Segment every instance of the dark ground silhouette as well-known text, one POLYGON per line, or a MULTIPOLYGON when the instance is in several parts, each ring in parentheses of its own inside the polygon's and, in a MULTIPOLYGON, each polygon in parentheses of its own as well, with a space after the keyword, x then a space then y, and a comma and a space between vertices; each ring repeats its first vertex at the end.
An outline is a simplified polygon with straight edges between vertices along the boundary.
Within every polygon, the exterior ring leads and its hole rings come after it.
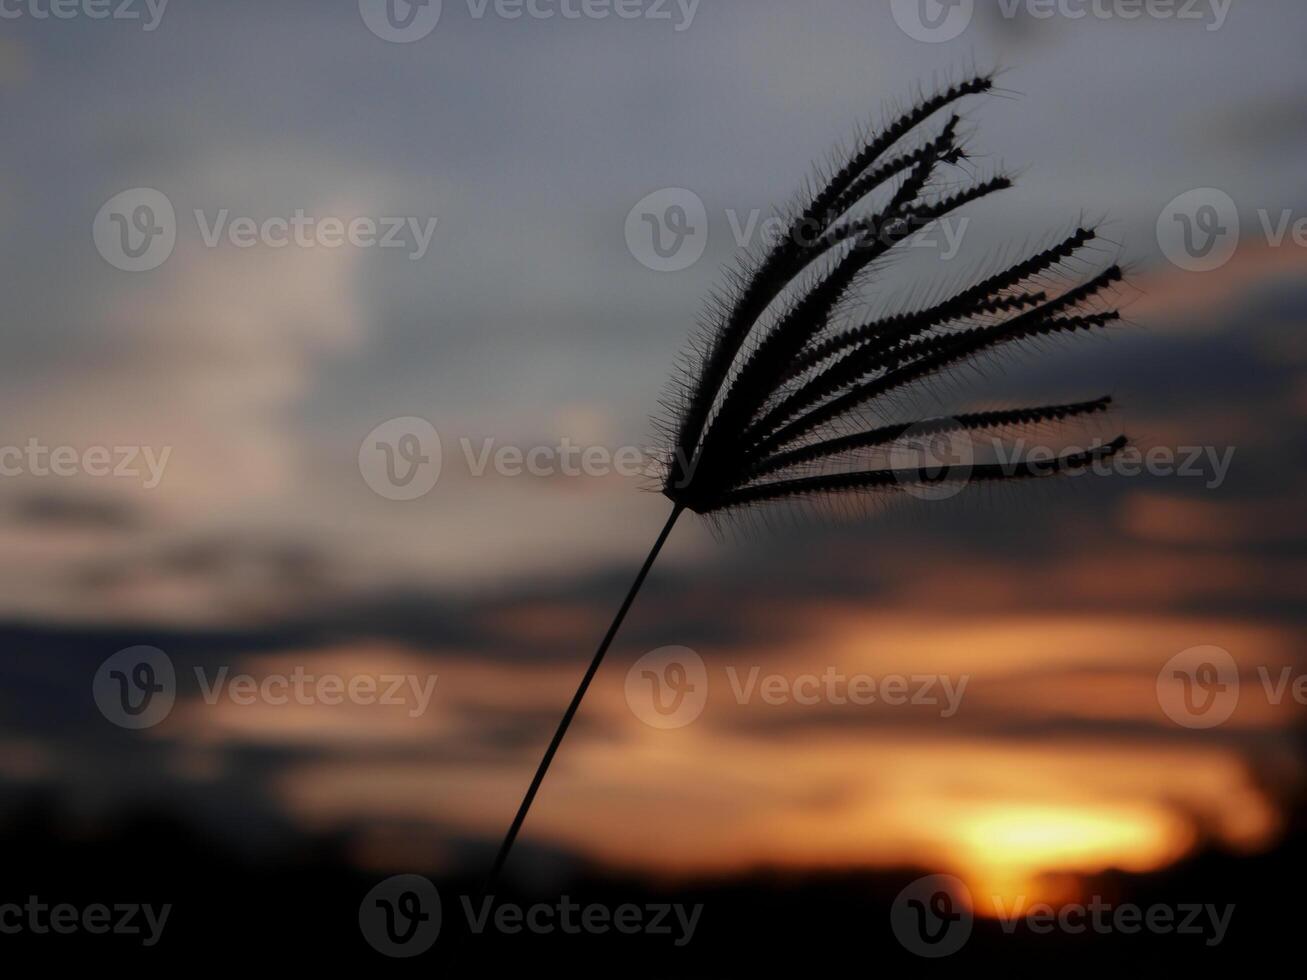
MULTIPOLYGON (((563 967, 580 976, 715 977, 803 970, 868 970, 879 976, 932 975, 982 967, 1003 970, 1005 976, 1164 975, 1195 967, 1256 968, 1287 952, 1298 923, 1305 829, 1301 811, 1278 846, 1264 855, 1236 856, 1209 849, 1173 868, 1152 875, 1107 874, 1086 889, 1114 903, 1235 906, 1222 942, 1209 946, 1207 935, 1094 933, 1037 935, 1020 926, 1010 934, 992 920, 979 919, 965 947, 947 958, 927 960, 904 949, 890 927, 890 908, 900 889, 924 872, 914 870, 793 875, 762 872, 711 882, 659 884, 574 868, 528 888, 510 878, 501 890, 503 901, 557 904, 564 894, 576 905, 704 906, 691 939, 678 946, 684 931, 669 913, 667 934, 487 933, 468 939, 459 895, 475 894, 479 880, 430 875, 442 894, 442 927, 437 943, 427 954, 408 960, 385 957, 368 945, 359 926, 359 904, 385 874, 365 874, 347 864, 344 840, 321 838, 274 854, 240 854, 163 815, 137 814, 90 834, 73 831, 47 799, 12 810, 0 833, 5 860, 0 903, 24 904, 31 895, 48 904, 141 903, 173 906, 156 946, 145 948, 142 935, 37 934, 28 928, 0 933, 0 949, 10 956, 35 955, 38 962, 133 963, 181 968, 219 964, 259 969, 354 965, 426 971, 428 975, 499 976, 510 967, 563 967), (448 957, 454 944, 460 948, 457 966, 450 971, 448 957)), ((514 860, 529 868, 537 854, 526 847, 514 860)))

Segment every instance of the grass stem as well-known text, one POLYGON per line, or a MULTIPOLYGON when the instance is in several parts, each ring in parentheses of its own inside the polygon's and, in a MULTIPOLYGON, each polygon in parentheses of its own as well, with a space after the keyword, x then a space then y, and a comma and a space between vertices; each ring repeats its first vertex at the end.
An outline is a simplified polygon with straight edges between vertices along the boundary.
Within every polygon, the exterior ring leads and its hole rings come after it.
POLYGON ((600 644, 539 765, 498 852, 489 875, 481 891, 482 898, 492 893, 532 804, 552 762, 609 648, 644 582, 684 508, 678 504, 674 508, 642 566, 600 644))

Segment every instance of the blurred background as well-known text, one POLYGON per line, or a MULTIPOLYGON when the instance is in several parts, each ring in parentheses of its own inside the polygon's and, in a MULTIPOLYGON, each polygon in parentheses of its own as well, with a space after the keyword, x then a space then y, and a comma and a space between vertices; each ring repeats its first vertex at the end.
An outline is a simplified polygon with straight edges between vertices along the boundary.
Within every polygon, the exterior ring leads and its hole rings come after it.
POLYGON ((441 889, 444 930, 429 963, 466 928, 459 895, 474 893, 563 708, 668 508, 636 460, 658 448, 657 403, 710 293, 840 142, 972 69, 1002 68, 1001 93, 966 104, 975 174, 1016 170, 1017 189, 980 203, 869 286, 867 307, 894 311, 1103 218, 1099 259, 1130 264, 1127 324, 999 360, 942 388, 930 411, 1115 396, 1100 435, 1126 431, 1146 457, 1112 475, 896 501, 831 520, 751 520, 718 530, 683 520, 611 653, 532 812, 502 891, 525 901, 703 905, 694 936, 486 934, 471 941, 467 964, 566 963, 578 972, 679 976, 869 960, 915 971, 984 962, 1062 970, 1257 956, 1286 939, 1302 848, 1304 518, 1307 70, 1300 55, 1307 13, 1295 0, 1056 4, 741 0, 425 4, 301 0, 100 4, 13 0, 0 8, 0 253, 6 306, 0 324, 0 835, 6 843, 0 902, 172 904, 160 941, 6 928, 0 946, 127 957, 255 956, 263 963, 390 962, 358 923, 365 895, 395 874, 423 874, 441 889), (1220 943, 1174 933, 1005 929, 1004 909, 1113 901, 1236 906, 1220 943), (900 890, 931 873, 955 876, 973 934, 950 958, 924 959, 892 926, 900 890), (640 704, 640 658, 667 646, 690 648, 705 680, 694 718, 669 728, 640 704), (835 676, 908 679, 906 698, 767 697, 749 682, 835 676), (295 676, 362 684, 344 696, 275 686, 295 676), (113 702, 116 683, 159 695, 142 715, 113 702))

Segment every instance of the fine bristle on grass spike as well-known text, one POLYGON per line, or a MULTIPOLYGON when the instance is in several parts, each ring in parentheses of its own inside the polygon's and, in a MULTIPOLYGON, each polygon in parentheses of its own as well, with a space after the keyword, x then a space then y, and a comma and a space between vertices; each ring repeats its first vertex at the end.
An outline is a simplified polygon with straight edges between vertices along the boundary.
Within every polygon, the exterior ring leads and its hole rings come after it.
POLYGON ((886 370, 885 374, 869 381, 855 383, 836 397, 768 434, 751 450, 761 455, 782 447, 821 426, 900 387, 919 380, 950 366, 973 359, 990 348, 1047 334, 1101 326, 1115 319, 1117 314, 1107 313, 1092 317, 1057 319, 1057 315, 1071 311, 1121 278, 1121 270, 1115 265, 1089 282, 1047 303, 993 327, 977 328, 957 334, 939 336, 906 344, 892 352, 885 363, 877 366, 886 370))
POLYGON ((808 218, 818 217, 831 209, 832 204, 845 194, 861 174, 886 152, 934 114, 967 96, 987 92, 993 87, 993 76, 978 76, 950 87, 936 95, 921 102, 911 110, 897 118, 853 156, 814 199, 804 215, 808 218))
MULTIPOLYGON (((1044 303, 1047 298, 1042 292, 994 299, 964 309, 944 311, 942 318, 931 311, 921 317, 911 316, 867 325, 872 337, 852 350, 838 361, 813 377, 774 406, 745 433, 744 442, 750 445, 759 442, 787 420, 842 388, 873 373, 902 363, 911 349, 909 339, 951 321, 1020 310, 1044 303)), ((828 347, 816 352, 826 359, 828 347)), ((939 337, 934 343, 945 343, 947 338, 939 337)), ((804 359, 800 357, 797 361, 802 368, 804 359)))
MULTIPOLYGON (((725 495, 713 510, 720 511, 743 506, 796 497, 854 491, 881 490, 895 490, 924 481, 920 475, 911 470, 890 468, 766 483, 733 491, 725 495)), ((1110 443, 1098 448, 1039 461, 1022 461, 1010 464, 988 464, 959 468, 953 480, 968 483, 989 483, 1047 477, 1084 469, 1121 451, 1128 443, 1127 436, 1121 435, 1110 443)))
MULTIPOLYGON (((915 314, 901 314, 890 323, 879 321, 854 328, 815 347, 796 363, 792 376, 848 348, 874 338, 890 326, 916 327, 918 332, 923 332, 948 320, 983 311, 984 305, 1004 302, 1003 292, 1047 271, 1072 256, 1096 237, 1096 232, 1081 228, 1059 244, 975 285, 928 309, 915 314)), ((1047 297, 1042 293, 1035 293, 1038 303, 1047 297)))
MULTIPOLYGON (((693 473, 711 484, 732 468, 745 462, 743 435, 755 413, 769 401, 790 365, 811 338, 825 328, 832 313, 865 268, 927 224, 972 201, 1011 186, 1008 178, 997 177, 928 205, 901 206, 907 217, 893 230, 862 238, 829 275, 820 280, 792 311, 767 335, 726 390, 721 408, 705 436, 702 450, 694 460, 693 473)), ((921 164, 918 172, 933 165, 921 164)))
POLYGON ((747 475, 747 480, 752 481, 788 468, 865 449, 887 445, 910 431, 916 436, 1032 425, 1048 422, 1060 422, 1105 411, 1110 406, 1112 398, 1105 396, 1094 401, 1006 410, 998 410, 884 426, 864 432, 819 442, 771 457, 757 464, 747 475))
POLYGON ((792 365, 785 380, 791 380, 845 350, 855 348, 863 355, 888 351, 901 342, 951 322, 1006 312, 1013 312, 1045 302, 1048 297, 1043 291, 995 297, 965 305, 958 300, 951 300, 916 313, 901 313, 868 322, 808 348, 792 365))
MULTIPOLYGON (((844 214, 890 180, 920 163, 932 154, 938 156, 941 162, 955 164, 963 157, 963 151, 954 144, 955 131, 961 120, 959 116, 953 116, 938 137, 927 144, 903 154, 875 168, 858 179, 831 207, 828 225, 836 217, 844 214)), ((821 225, 820 219, 814 219, 814 224, 821 225)))
POLYGON ((938 112, 968 96, 989 91, 993 86, 992 76, 975 76, 926 99, 893 121, 854 153, 794 221, 788 232, 753 269, 742 272, 734 303, 722 313, 708 339, 708 346, 685 391, 672 442, 673 448, 669 482, 676 485, 686 481, 685 469, 697 455, 708 418, 737 357, 759 319, 806 263, 803 242, 814 222, 819 228, 830 215, 833 206, 882 156, 938 112))

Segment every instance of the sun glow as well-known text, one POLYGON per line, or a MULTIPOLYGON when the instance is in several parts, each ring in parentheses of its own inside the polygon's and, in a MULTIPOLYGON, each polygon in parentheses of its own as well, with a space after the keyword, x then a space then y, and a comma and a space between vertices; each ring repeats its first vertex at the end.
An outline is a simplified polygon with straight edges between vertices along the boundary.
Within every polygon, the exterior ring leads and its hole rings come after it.
POLYGON ((984 808, 958 829, 958 857, 973 893, 973 901, 978 913, 993 915, 1019 904, 1068 901, 1078 896, 1073 876, 1095 874, 1112 868, 1136 872, 1154 870, 1179 858, 1193 843, 1193 832, 1183 820, 1159 807, 1146 806, 1084 807, 1008 804, 984 808), (1050 868, 1069 874, 1045 875, 1050 868))

